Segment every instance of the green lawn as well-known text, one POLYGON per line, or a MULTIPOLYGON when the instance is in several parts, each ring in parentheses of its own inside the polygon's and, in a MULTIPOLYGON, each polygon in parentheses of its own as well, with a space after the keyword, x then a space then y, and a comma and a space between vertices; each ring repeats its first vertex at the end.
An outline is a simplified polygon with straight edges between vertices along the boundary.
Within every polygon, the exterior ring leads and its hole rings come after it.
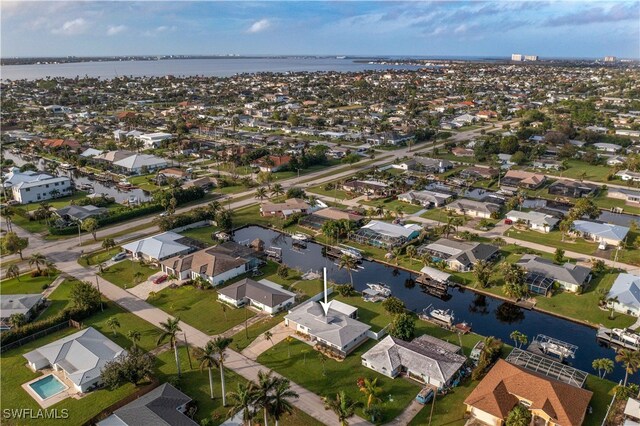
POLYGON ((225 194, 232 194, 239 193, 247 191, 251 191, 253 189, 242 185, 228 185, 230 186, 220 187, 216 187, 215 191, 218 193, 225 194))
MULTIPOLYGON (((479 382, 467 379, 457 387, 450 391, 445 396, 438 396, 435 401, 431 423, 433 425, 462 426, 466 423, 464 416, 466 408, 463 402, 473 390, 479 382)), ((427 426, 429 423, 433 401, 425 406, 414 418, 409 424, 409 426, 427 426)))
POLYGON ((232 219, 234 228, 238 228, 247 225, 276 226, 280 228, 282 227, 283 220, 276 217, 264 217, 260 215, 260 205, 251 205, 253 206, 244 207, 233 211, 232 219))
POLYGON ((115 247, 108 250, 101 250, 94 252, 88 254, 78 259, 78 263, 83 266, 88 266, 97 265, 104 262, 108 261, 110 259, 116 254, 122 251, 120 247, 115 247))
MULTIPOLYGON (((357 387, 357 381, 358 377, 378 378, 378 385, 383 388, 381 406, 385 422, 390 421, 399 415, 415 396, 420 388, 419 384, 403 379, 391 379, 373 371, 361 365, 361 356, 378 342, 370 340, 358 348, 343 361, 339 362, 331 359, 327 360, 325 365, 326 375, 324 375, 322 363, 318 359, 318 354, 307 344, 296 340, 291 343, 282 342, 269 349, 259 356, 258 362, 293 380, 300 385, 321 396, 335 397, 336 393, 343 389, 353 400, 364 402, 364 397, 357 387), (292 356, 288 356, 288 345, 292 356)), ((364 416, 362 408, 358 408, 357 415, 364 416)))
MULTIPOLYGON (((0 361, 0 368, 3 373, 0 378, 0 386, 4 390, 0 395, 0 403, 4 409, 31 409, 36 411, 41 407, 20 387, 24 383, 42 375, 35 373, 26 367, 23 354, 44 345, 78 331, 72 328, 67 328, 2 354, 0 361)), ((99 312, 91 317, 84 320, 84 325, 94 327, 121 346, 128 349, 131 345, 131 341, 123 335, 129 330, 135 329, 141 332, 140 346, 146 349, 154 348, 157 337, 157 329, 152 325, 130 313, 125 311, 111 303, 107 303, 104 312, 99 312), (121 325, 115 338, 112 333, 106 326, 106 320, 112 316, 117 317, 121 325)), ((67 424, 82 424, 106 408, 130 394, 135 390, 133 385, 127 384, 113 391, 104 389, 88 393, 85 397, 79 400, 68 398, 50 408, 61 410, 67 409, 70 417, 66 420, 67 424)), ((29 425, 59 425, 61 420, 38 418, 29 420, 29 425)), ((13 425, 26 424, 18 421, 10 421, 5 419, 2 424, 13 425)))
POLYGON ((234 350, 241 351, 243 350, 260 335, 274 327, 279 323, 283 321, 283 318, 286 313, 284 312, 273 317, 266 317, 259 322, 247 327, 246 333, 244 329, 234 335, 233 336, 233 342, 231 346, 234 350))
POLYGON ((423 207, 400 201, 392 197, 382 200, 377 200, 363 201, 362 204, 375 207, 382 206, 385 210, 389 210, 395 215, 396 210, 399 206, 404 214, 413 214, 423 209, 423 207))
MULTIPOLYGON (((326 196, 331 197, 342 200, 355 198, 359 194, 353 194, 337 188, 329 190, 325 189, 328 183, 322 183, 322 184, 310 187, 304 190, 309 193, 313 193, 326 196)), ((332 182, 333 184, 337 184, 336 182, 332 182)), ((341 187, 340 185, 337 186, 341 187)))
POLYGON ((0 294, 30 294, 41 293, 43 290, 45 285, 50 285, 58 275, 47 276, 31 277, 29 273, 21 275, 20 277, 0 281, 0 294))
MULTIPOLYGON (((47 224, 43 221, 29 220, 29 218, 24 217, 16 213, 12 218, 12 223, 19 227, 28 232, 35 233, 48 233, 48 228, 47 224)), ((33 206, 28 210, 32 211, 38 208, 33 206)))
POLYGON ((393 316, 387 313, 383 308, 381 303, 377 303, 365 302, 360 294, 349 297, 344 297, 339 295, 335 296, 335 299, 358 308, 358 320, 372 326, 372 331, 377 332, 392 322, 393 316))
POLYGON ((220 230, 220 228, 216 226, 210 225, 212 226, 207 226, 196 228, 189 229, 184 231, 180 232, 180 234, 185 236, 202 242, 206 244, 212 245, 214 242, 211 237, 212 233, 220 230))
POLYGON ((157 269, 144 265, 142 265, 138 262, 127 259, 108 267, 100 276, 114 284, 124 289, 133 287, 133 286, 137 285, 134 280, 135 274, 139 272, 142 274, 142 281, 146 280, 147 278, 158 271, 157 269))
POLYGON ((572 251, 589 255, 593 255, 597 248, 597 243, 588 242, 580 238, 572 239, 566 236, 563 242, 562 240, 562 236, 560 231, 555 230, 548 233, 544 233, 528 230, 518 230, 512 227, 505 232, 505 236, 540 244, 550 247, 559 247, 565 250, 572 251))
POLYGON ((50 304, 39 316, 38 320, 45 319, 56 315, 65 308, 71 305, 70 296, 72 286, 78 280, 67 278, 61 283, 55 289, 48 297, 50 304))
POLYGON ((590 402, 590 406, 594 409, 591 415, 587 412, 583 426, 600 426, 606 414, 610 402, 614 393, 615 383, 605 379, 601 379, 596 376, 590 374, 587 378, 585 388, 593 392, 594 393, 590 402))
POLYGON ((592 165, 583 161, 575 159, 567 160, 568 166, 567 170, 561 171, 550 170, 545 173, 550 173, 559 176, 570 178, 594 181, 606 183, 608 175, 613 171, 611 167, 599 165, 592 165))
POLYGON ((640 214, 640 207, 629 205, 623 200, 619 199, 610 198, 606 197, 606 193, 600 193, 597 197, 593 198, 594 203, 599 207, 605 209, 609 210, 613 208, 622 208, 625 213, 640 214))
POLYGON ((465 222, 469 219, 464 216, 461 216, 451 212, 446 211, 442 209, 436 208, 432 208, 427 211, 420 216, 424 218, 446 223, 449 217, 452 216, 461 218, 463 222, 467 223, 465 222))
POLYGON ((222 304, 217 301, 218 297, 216 289, 200 290, 192 286, 185 285, 175 289, 167 288, 149 297, 148 302, 170 314, 177 317, 194 327, 209 335, 221 333, 244 321, 245 317, 250 318, 256 315, 253 311, 241 308, 239 309, 227 306, 225 315, 222 304))

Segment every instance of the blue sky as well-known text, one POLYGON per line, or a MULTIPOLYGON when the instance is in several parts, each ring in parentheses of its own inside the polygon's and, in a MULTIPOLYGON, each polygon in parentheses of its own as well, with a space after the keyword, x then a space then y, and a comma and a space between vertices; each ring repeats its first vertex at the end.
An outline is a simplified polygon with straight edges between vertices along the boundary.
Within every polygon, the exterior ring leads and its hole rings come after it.
POLYGON ((564 1, 519 1, 345 2, 250 2, 246 1, 226 2, 150 2, 90 2, 86 1, 14 2, 1 0, 1 56, 68 56, 171 54, 217 54, 266 55, 270 54, 437 55, 505 56, 512 53, 535 54, 545 57, 600 57, 606 55, 640 58, 640 2, 564 1))

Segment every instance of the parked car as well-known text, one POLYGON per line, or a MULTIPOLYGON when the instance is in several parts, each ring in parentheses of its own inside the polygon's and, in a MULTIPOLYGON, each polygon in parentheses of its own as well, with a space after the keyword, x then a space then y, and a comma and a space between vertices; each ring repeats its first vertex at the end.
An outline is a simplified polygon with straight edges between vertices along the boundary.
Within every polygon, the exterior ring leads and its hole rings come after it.
POLYGON ((155 284, 159 284, 167 280, 168 276, 168 275, 164 274, 166 275, 162 275, 154 279, 153 282, 155 284))
POLYGON ((165 211, 165 212, 160 213, 159 216, 160 217, 165 217, 169 215, 169 213, 165 211))
POLYGON ((434 390, 431 388, 424 387, 418 394, 415 398, 417 402, 424 405, 425 404, 429 402, 430 402, 434 395, 434 390))
POLYGON ((127 255, 127 253, 123 251, 123 252, 118 253, 111 258, 111 260, 115 262, 115 261, 119 261, 125 259, 127 255))
POLYGON ((510 219, 505 219, 504 222, 504 224, 508 225, 512 225, 513 223, 514 222, 510 219))

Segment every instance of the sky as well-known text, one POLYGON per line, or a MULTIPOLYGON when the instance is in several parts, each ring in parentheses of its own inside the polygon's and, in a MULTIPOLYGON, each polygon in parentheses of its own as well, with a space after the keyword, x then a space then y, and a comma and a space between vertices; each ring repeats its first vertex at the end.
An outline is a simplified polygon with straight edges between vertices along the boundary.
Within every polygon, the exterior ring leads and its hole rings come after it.
POLYGON ((78 1, 16 2, 0 0, 0 53, 1 57, 56 56, 165 55, 174 54, 211 55, 356 55, 445 56, 509 56, 512 52, 544 57, 601 57, 607 55, 640 59, 640 1, 434 1, 376 2, 354 1, 257 2, 249 1, 168 1, 114 2, 78 1))

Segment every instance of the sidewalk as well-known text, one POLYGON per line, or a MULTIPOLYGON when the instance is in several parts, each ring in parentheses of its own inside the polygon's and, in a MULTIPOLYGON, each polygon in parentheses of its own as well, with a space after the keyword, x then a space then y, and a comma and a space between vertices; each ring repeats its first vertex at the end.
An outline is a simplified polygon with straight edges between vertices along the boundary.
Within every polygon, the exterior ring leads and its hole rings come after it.
POLYGON ((266 339, 265 338, 263 333, 255 339, 251 344, 242 351, 242 355, 243 355, 252 360, 256 360, 258 356, 284 340, 293 333, 293 330, 285 326, 283 321, 271 329, 269 330, 272 334, 271 342, 266 339))

